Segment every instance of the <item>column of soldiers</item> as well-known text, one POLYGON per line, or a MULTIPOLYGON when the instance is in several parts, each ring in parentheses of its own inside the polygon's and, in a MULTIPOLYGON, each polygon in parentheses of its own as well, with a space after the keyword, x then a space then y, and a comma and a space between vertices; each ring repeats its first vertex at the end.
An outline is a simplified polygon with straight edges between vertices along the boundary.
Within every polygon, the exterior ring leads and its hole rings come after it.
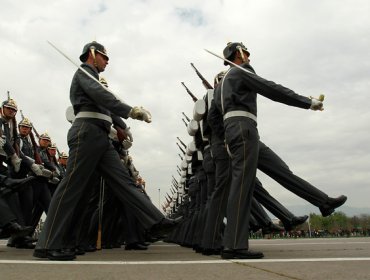
MULTIPOLYGON (((43 213, 47 214, 51 199, 60 181, 65 177, 68 158, 67 153, 62 152, 57 155, 58 149, 55 143, 53 143, 48 133, 44 133, 40 135, 36 132, 38 143, 36 143, 33 126, 29 119, 23 116, 18 125, 14 124, 16 114, 18 110, 18 106, 12 98, 3 103, 1 112, 2 116, 1 168, 0 229, 1 238, 8 238, 7 246, 16 248, 35 249, 35 231, 39 226, 40 219, 43 213), (14 131, 12 127, 17 127, 19 131, 14 131)), ((101 198, 99 192, 103 186, 99 183, 101 179, 97 176, 92 188, 87 209, 85 208, 78 236, 78 246, 73 246, 79 254, 97 250, 97 242, 99 215, 102 207, 109 215, 105 216, 101 240, 101 248, 108 249, 121 247, 125 243, 125 250, 147 250, 149 245, 145 231, 127 206, 120 206, 107 187, 104 194, 101 198)), ((131 134, 124 122, 118 122, 110 135, 112 143, 135 184, 135 187, 149 198, 145 190, 145 181, 139 174, 128 151, 132 144, 132 134, 124 139, 116 132, 123 129, 125 134, 131 134)))
POLYGON ((284 161, 259 139, 257 128, 257 114, 256 101, 257 93, 276 101, 305 109, 322 110, 323 106, 322 101, 301 96, 286 88, 257 76, 249 63, 250 53, 242 43, 237 42, 228 44, 224 50, 224 65, 230 65, 230 69, 216 74, 213 88, 192 64, 207 90, 203 99, 199 100, 186 88, 195 102, 193 117, 187 125, 189 134, 195 138, 187 147, 196 146, 187 150, 181 165, 181 187, 175 195, 168 197, 163 209, 170 216, 181 214, 186 218, 181 225, 171 235, 167 240, 192 248, 197 252, 206 255, 220 255, 225 259, 244 259, 264 257, 263 253, 250 250, 248 240, 250 232, 262 229, 263 234, 284 229, 272 223, 264 208, 280 219, 284 227, 288 231, 307 220, 307 215, 297 217, 268 193, 256 176, 257 168, 272 178, 285 188, 319 208, 324 218, 331 214, 346 201, 347 197, 343 195, 336 198, 332 198, 293 173, 284 161))
MULTIPOLYGON (((39 143, 37 144, 33 133, 35 130, 30 120, 22 115, 21 121, 17 124, 16 115, 18 111, 18 107, 15 101, 8 96, 8 99, 3 102, 1 107, 0 130, 1 135, 0 152, 0 169, 2 180, 1 186, 2 190, 0 194, 0 218, 1 238, 8 238, 7 246, 16 248, 31 249, 35 247, 35 241, 34 234, 41 217, 42 213, 47 213, 52 193, 52 190, 62 177, 61 173, 56 171, 62 168, 57 162, 55 152, 56 148, 55 144, 51 144, 51 140, 47 132, 38 136, 39 143), (42 158, 39 154, 43 154, 42 158)), ((65 152, 58 156, 60 160, 67 160, 68 156, 65 152)))
POLYGON ((250 250, 248 242, 249 232, 261 229, 265 233, 283 229, 271 221, 266 209, 281 220, 285 229, 289 230, 306 221, 307 216, 297 217, 268 193, 256 177, 257 168, 297 195, 319 208, 323 216, 328 216, 346 201, 345 195, 333 199, 293 173, 284 161, 259 139, 257 128, 257 114, 256 101, 257 93, 279 102, 306 109, 320 110, 324 107, 322 101, 301 96, 288 89, 257 76, 249 63, 249 52, 242 43, 229 43, 224 50, 225 65, 230 65, 230 69, 217 75, 213 87, 197 72, 208 91, 203 99, 196 100, 192 119, 184 120, 193 139, 187 146, 179 139, 184 148, 181 165, 178 169, 180 180, 173 179, 173 188, 164 205, 165 216, 153 205, 145 191, 145 183, 140 177, 127 151, 133 139, 130 130, 122 119, 130 118, 151 123, 151 114, 142 107, 129 105, 120 100, 101 79, 100 73, 104 71, 109 59, 104 46, 94 41, 84 46, 80 59, 82 63, 73 77, 70 94, 73 115, 71 128, 68 133, 69 157, 63 153, 56 159, 57 148, 47 133, 38 135, 28 118, 23 118, 17 126, 15 118, 18 109, 16 103, 10 98, 3 103, 1 110, 1 138, 0 217, 1 237, 9 238, 8 245, 20 248, 34 248, 33 257, 54 260, 73 260, 78 255, 104 248, 120 247, 124 242, 127 250, 145 250, 149 247, 145 240, 155 240, 171 232, 166 239, 207 255, 221 255, 223 259, 244 258, 263 258, 263 253, 250 250), (35 247, 33 233, 44 211, 47 217, 35 247), (103 209, 110 214, 103 216, 103 209), (38 144, 32 132, 37 134, 38 144))

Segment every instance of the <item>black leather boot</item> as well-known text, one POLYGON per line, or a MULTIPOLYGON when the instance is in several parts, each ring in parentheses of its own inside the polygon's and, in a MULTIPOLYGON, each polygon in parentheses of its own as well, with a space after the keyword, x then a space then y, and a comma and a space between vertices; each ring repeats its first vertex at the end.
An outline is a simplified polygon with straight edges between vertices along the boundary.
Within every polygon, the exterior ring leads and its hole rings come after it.
POLYGON ((323 217, 326 217, 332 214, 335 210, 335 208, 337 208, 344 204, 346 202, 347 198, 346 196, 342 195, 336 198, 331 198, 329 197, 326 203, 323 205, 319 207, 321 213, 323 217))
POLYGON ((13 221, 11 222, 10 222, 4 226, 0 234, 0 238, 7 238, 11 236, 12 238, 17 239, 15 238, 26 236, 32 233, 33 231, 33 227, 28 227, 19 225, 17 222, 13 221))
POLYGON ((163 218, 159 223, 154 225, 150 230, 150 235, 151 235, 158 238, 162 238, 168 234, 176 228, 183 219, 183 217, 179 217, 175 219, 165 218, 163 218))
POLYGON ((288 231, 292 230, 295 227, 301 224, 305 223, 308 218, 308 216, 306 215, 302 216, 294 216, 289 222, 283 223, 284 225, 285 230, 288 231))
POLYGON ((247 250, 249 249, 232 249, 224 248, 221 254, 222 259, 259 259, 264 257, 263 253, 262 252, 247 250))

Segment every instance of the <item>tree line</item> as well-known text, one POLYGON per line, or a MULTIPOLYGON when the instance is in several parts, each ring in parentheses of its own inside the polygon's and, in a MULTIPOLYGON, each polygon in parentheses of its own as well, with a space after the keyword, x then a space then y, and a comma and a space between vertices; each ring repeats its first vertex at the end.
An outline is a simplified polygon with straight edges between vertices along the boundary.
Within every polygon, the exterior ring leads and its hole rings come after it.
POLYGON ((336 237, 359 237, 370 236, 370 215, 366 214, 356 215, 349 218, 344 212, 336 212, 327 217, 323 217, 320 215, 313 213, 309 214, 309 219, 303 224, 288 232, 287 231, 275 232, 275 233, 263 236, 262 232, 252 233, 251 238, 300 238, 336 237))

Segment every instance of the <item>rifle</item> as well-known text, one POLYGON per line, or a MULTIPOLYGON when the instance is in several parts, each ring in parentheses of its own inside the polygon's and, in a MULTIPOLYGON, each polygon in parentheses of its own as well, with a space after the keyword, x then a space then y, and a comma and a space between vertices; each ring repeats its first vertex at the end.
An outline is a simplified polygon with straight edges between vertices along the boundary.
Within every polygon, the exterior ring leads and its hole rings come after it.
POLYGON ((182 152, 184 155, 185 153, 185 152, 177 142, 176 143, 177 145, 182 152))
POLYGON ((174 182, 172 182, 173 186, 177 191, 178 189, 178 185, 174 184, 174 182))
POLYGON ((179 170, 177 170, 177 172, 179 175, 180 177, 181 175, 181 174, 179 170))
MULTIPOLYGON (((38 146, 35 140, 34 133, 33 135, 32 129, 29 134, 31 142, 33 147, 34 159, 36 164, 42 164, 43 162, 37 148, 38 148, 38 146)), ((25 118, 21 109, 20 112, 22 119, 24 119, 25 118)), ((31 124, 33 128, 33 124, 31 122, 31 124)))
POLYGON ((172 176, 173 180, 177 183, 175 184, 178 185, 178 182, 172 174, 172 176))
POLYGON ((194 96, 190 90, 188 89, 184 83, 185 82, 181 82, 181 83, 184 87, 189 95, 190 95, 194 102, 195 102, 199 99, 198 98, 194 96))
POLYGON ((178 137, 177 138, 181 144, 182 144, 185 149, 187 148, 187 147, 183 141, 178 137))
POLYGON ((124 129, 117 125, 113 125, 114 128, 117 132, 117 137, 119 142, 122 143, 122 140, 123 142, 126 138, 127 140, 127 135, 124 129))
POLYGON ((183 160, 183 157, 179 154, 178 154, 181 160, 183 160))
POLYGON ((202 75, 194 65, 195 64, 191 63, 190 64, 193 68, 198 76, 202 81, 203 86, 208 90, 209 89, 213 89, 213 88, 210 84, 202 75))
POLYGON ((171 193, 172 191, 174 195, 175 194, 177 193, 176 188, 175 189, 173 185, 170 187, 172 187, 171 189, 171 193))
POLYGON ((173 180, 172 183, 172 184, 175 189, 178 190, 178 184, 177 186, 173 180))
POLYGON ((102 176, 100 179, 100 186, 99 203, 98 222, 98 234, 96 244, 97 251, 102 249, 102 229, 103 213, 104 199, 105 185, 105 181, 102 176))
POLYGON ((183 116, 185 117, 188 122, 190 122, 190 120, 184 112, 182 112, 183 116))
POLYGON ((16 154, 19 155, 20 155, 20 148, 16 140, 15 139, 18 134, 17 129, 17 124, 15 116, 11 121, 12 121, 12 126, 14 127, 12 127, 14 140, 13 147, 15 151, 16 154))
POLYGON ((188 124, 184 119, 183 117, 182 120, 187 128, 188 124))
POLYGON ((36 164, 42 164, 43 162, 37 148, 38 146, 35 140, 35 138, 32 132, 32 130, 29 135, 31 140, 32 146, 33 144, 34 159, 36 164))
MULTIPOLYGON (((31 121, 31 123, 33 130, 35 133, 38 139, 40 139, 40 136, 35 127, 33 123, 31 121)), ((56 148, 57 152, 59 157, 60 157, 61 153, 58 148, 57 146, 56 148)))

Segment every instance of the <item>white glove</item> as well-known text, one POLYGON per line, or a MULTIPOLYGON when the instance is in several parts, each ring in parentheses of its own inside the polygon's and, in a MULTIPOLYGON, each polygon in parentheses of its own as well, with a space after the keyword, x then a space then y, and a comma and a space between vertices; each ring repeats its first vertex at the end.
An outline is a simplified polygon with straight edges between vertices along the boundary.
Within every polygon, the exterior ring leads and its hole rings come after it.
POLYGON ((52 177, 53 174, 50 170, 46 169, 42 165, 33 163, 30 168, 31 168, 32 172, 35 173, 36 176, 39 176, 48 178, 52 177))
POLYGON ((310 109, 315 111, 318 110, 322 111, 323 109, 323 102, 320 101, 316 99, 311 99, 311 104, 310 109))
POLYGON ((151 121, 151 116, 150 112, 142 107, 138 107, 136 106, 132 108, 128 115, 130 118, 139 120, 144 121, 148 123, 152 122, 151 121))
POLYGON ((126 139, 127 140, 123 140, 122 143, 122 145, 124 150, 128 150, 132 145, 132 142, 126 139))
POLYGON ((42 165, 40 166, 42 171, 42 175, 40 175, 47 178, 51 178, 53 174, 52 171, 51 171, 47 169, 43 166, 42 165))
POLYGON ((49 179, 49 183, 54 184, 58 184, 60 181, 58 178, 54 177, 51 179, 49 179))
POLYGON ((14 168, 14 170, 16 173, 19 172, 22 160, 15 154, 14 154, 10 157, 11 161, 11 162, 14 168))
POLYGON ((60 172, 58 168, 56 168, 55 171, 52 172, 52 176, 55 177, 56 177, 60 176, 60 172))
POLYGON ((132 142, 133 142, 133 136, 130 130, 130 127, 126 127, 124 131, 125 131, 126 134, 129 141, 132 142))
POLYGON ((111 126, 109 135, 108 135, 110 139, 117 141, 118 141, 117 130, 111 126))
POLYGON ((43 172, 42 173, 41 165, 40 165, 33 163, 30 168, 31 168, 31 170, 34 174, 38 176, 42 176, 43 172))

